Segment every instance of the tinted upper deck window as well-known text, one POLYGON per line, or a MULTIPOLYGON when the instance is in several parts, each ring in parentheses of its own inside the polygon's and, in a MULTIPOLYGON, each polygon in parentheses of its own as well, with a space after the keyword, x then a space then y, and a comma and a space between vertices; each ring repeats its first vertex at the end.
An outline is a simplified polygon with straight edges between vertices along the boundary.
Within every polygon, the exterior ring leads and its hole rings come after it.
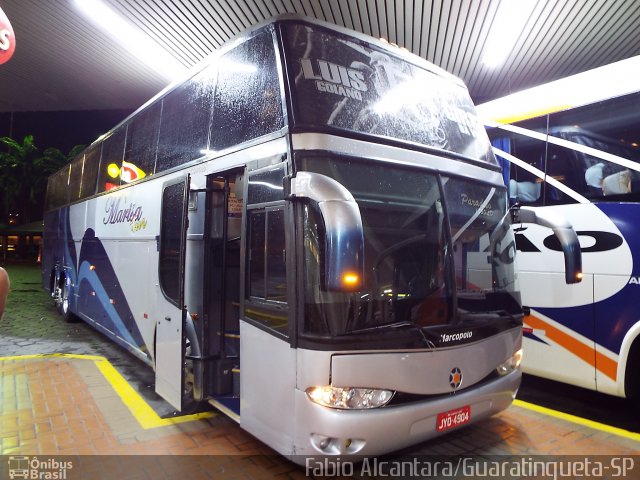
POLYGON ((208 140, 216 70, 213 64, 172 91, 163 99, 162 114, 158 150, 156 171, 160 172, 203 156, 208 146, 208 140))
POLYGON ((88 149, 84 152, 84 163, 80 194, 80 198, 85 198, 94 194, 96 189, 96 181, 98 173, 101 153, 101 145, 99 144, 88 149))
POLYGON ((128 184, 154 174, 160 122, 160 110, 161 104, 157 102, 148 107, 130 120, 128 127, 124 159, 120 173, 120 178, 121 184, 128 184))
POLYGON ((122 164, 124 153, 126 134, 126 126, 122 126, 110 134, 102 143, 102 153, 99 172, 98 189, 99 192, 110 190, 120 185, 120 168, 122 164))
POLYGON ((219 59, 219 73, 214 100, 210 148, 214 150, 222 150, 280 129, 283 125, 281 98, 273 39, 270 32, 264 31, 228 52, 219 59))

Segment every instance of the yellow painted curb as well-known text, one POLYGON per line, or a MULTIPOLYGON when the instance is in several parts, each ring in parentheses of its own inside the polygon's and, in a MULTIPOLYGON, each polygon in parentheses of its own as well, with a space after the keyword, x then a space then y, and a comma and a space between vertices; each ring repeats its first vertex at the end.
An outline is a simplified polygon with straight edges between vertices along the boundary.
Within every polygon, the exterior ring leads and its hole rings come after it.
POLYGON ((178 424, 212 417, 216 416, 214 412, 207 412, 170 418, 161 418, 130 385, 105 357, 90 355, 53 353, 55 354, 38 354, 4 357, 0 357, 0 361, 23 360, 50 358, 60 358, 93 361, 97 367, 127 407, 143 429, 149 429, 178 424))
POLYGON ((587 419, 530 403, 515 399, 513 403, 516 406, 520 407, 546 415, 573 423, 591 428, 618 436, 640 442, 640 434, 587 419))

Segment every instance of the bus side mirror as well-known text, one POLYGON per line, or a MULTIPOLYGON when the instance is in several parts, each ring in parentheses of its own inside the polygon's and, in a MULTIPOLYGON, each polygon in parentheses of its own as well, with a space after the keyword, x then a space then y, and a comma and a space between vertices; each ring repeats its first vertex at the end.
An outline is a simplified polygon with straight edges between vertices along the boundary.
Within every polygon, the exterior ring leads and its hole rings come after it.
POLYGON ((579 283, 582 279, 582 263, 580 243, 577 235, 573 228, 565 218, 547 209, 543 209, 532 207, 520 207, 512 209, 513 223, 532 223, 551 228, 558 239, 563 250, 565 262, 565 279, 567 284, 579 283))
POLYGON ((363 286, 364 264, 364 239, 362 222, 359 208, 352 195, 342 184, 327 176, 317 173, 300 171, 290 180, 290 193, 289 198, 307 198, 313 201, 317 202, 324 224, 326 236, 324 267, 325 288, 330 291, 348 292, 360 290, 363 286))

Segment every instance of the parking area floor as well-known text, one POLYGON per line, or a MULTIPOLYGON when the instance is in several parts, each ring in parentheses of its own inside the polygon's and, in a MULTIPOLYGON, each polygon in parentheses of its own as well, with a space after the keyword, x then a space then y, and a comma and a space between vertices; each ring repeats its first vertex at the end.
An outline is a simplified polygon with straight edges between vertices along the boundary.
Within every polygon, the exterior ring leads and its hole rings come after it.
MULTIPOLYGON (((123 466, 122 458, 132 457, 171 456, 171 466, 156 462, 146 466, 144 470, 119 471, 117 478, 170 478, 180 468, 178 459, 192 455, 206 456, 206 463, 189 461, 191 468, 200 464, 200 475, 189 474, 189 478, 208 478, 212 472, 225 472, 225 478, 305 478, 305 471, 278 455, 222 414, 214 411, 179 417, 172 415, 171 408, 153 394, 147 367, 83 324, 65 324, 56 314, 48 298, 35 283, 33 270, 23 267, 12 270, 10 265, 8 270, 12 278, 12 290, 6 312, 0 323, 0 454, 7 456, 80 455, 106 456, 89 478, 116 478, 108 474, 123 466)), ((511 408, 489 419, 397 453, 402 456, 485 455, 604 455, 627 456, 640 454, 640 435, 551 411, 517 401, 511 408)))

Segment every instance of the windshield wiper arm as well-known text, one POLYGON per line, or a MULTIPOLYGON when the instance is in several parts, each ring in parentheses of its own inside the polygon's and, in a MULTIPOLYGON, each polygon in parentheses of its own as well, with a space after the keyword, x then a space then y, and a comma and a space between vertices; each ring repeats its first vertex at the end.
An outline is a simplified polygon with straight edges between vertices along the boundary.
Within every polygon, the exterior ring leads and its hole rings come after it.
POLYGON ((417 330, 425 343, 431 350, 435 350, 436 346, 434 342, 428 338, 423 329, 423 327, 416 323, 411 321, 404 321, 401 323, 395 325, 400 326, 407 326, 412 327, 417 330))

